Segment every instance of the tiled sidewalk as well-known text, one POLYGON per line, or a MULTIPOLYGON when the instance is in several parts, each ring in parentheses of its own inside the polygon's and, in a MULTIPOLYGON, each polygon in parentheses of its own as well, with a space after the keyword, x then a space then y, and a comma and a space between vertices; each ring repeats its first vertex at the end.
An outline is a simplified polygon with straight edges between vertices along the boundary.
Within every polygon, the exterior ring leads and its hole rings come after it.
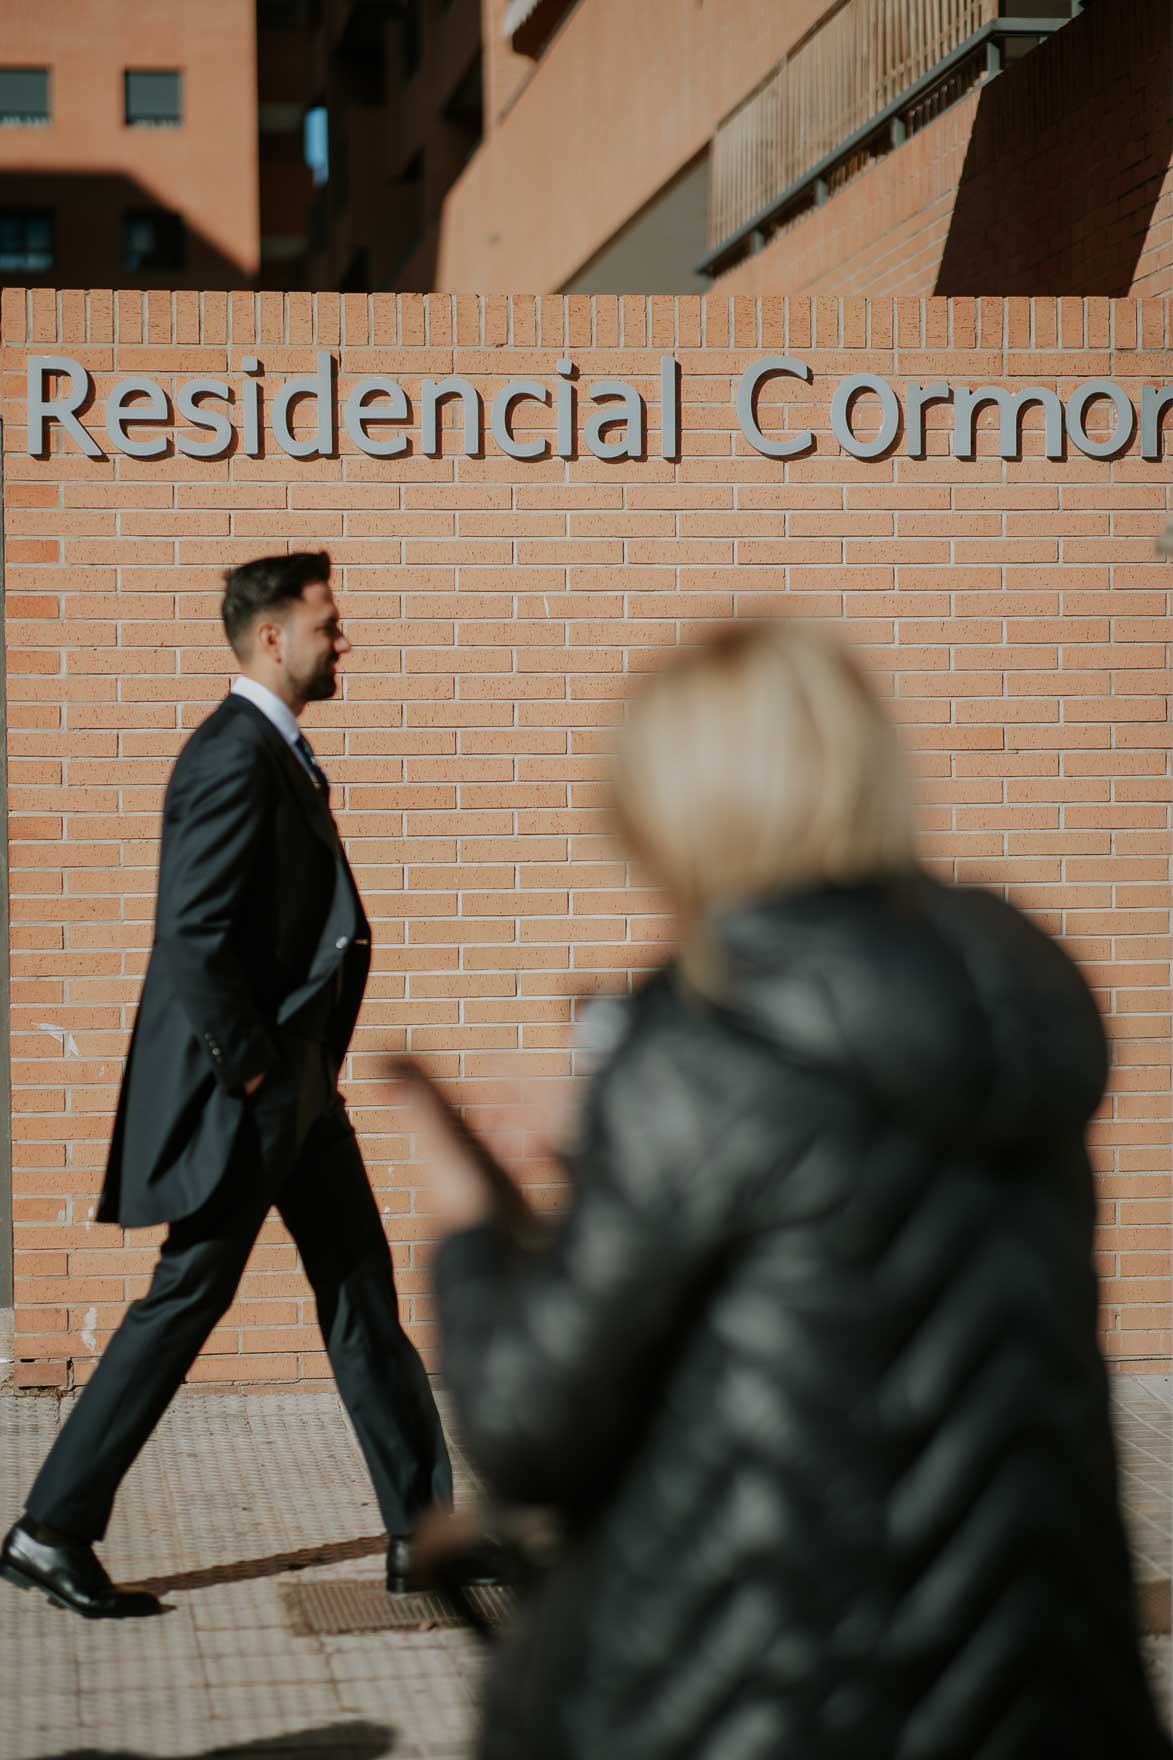
POLYGON ((1113 1382, 1115 1428, 1119 1446, 1123 1505, 1141 1591, 1142 1609, 1147 1629, 1169 1633, 1170 1568, 1173 1551, 1173 1377, 1125 1375, 1118 1375, 1113 1382))
MULTIPOLYGON (((281 1586, 323 1578, 378 1579, 384 1566, 378 1515, 348 1423, 334 1393, 246 1395, 190 1393, 180 1396, 124 1488, 103 1556, 122 1582, 168 1578, 170 1614, 154 1621, 88 1624, 0 1582, 0 1760, 139 1760, 148 1756, 301 1760, 465 1760, 481 1655, 474 1639, 456 1631, 309 1637, 291 1635, 282 1601, 281 1586)), ((1120 1376, 1115 1384, 1130 1524, 1142 1579, 1153 1585, 1169 1576, 1173 1381, 1120 1376)), ((60 1420, 56 1400, 0 1392, 0 1518, 15 1512, 60 1420)), ((458 1496, 467 1495, 471 1476, 457 1453, 458 1496)), ((1154 1662, 1167 1664, 1168 1640, 1152 1640, 1154 1662)))
MULTIPOLYGON (((130 1622, 85 1622, 0 1582, 0 1760, 139 1760, 139 1756, 256 1756, 258 1760, 377 1760, 462 1760, 467 1753, 480 1656, 477 1641, 459 1631, 320 1637, 291 1636, 279 1588, 325 1577, 379 1579, 384 1567, 384 1539, 363 1463, 336 1394, 329 1392, 301 1395, 181 1395, 125 1484, 102 1556, 120 1582, 170 1579, 165 1618, 130 1622), (294 1568, 309 1551, 328 1562, 294 1568), (370 1542, 365 1556, 353 1556, 363 1536, 370 1542)), ((56 1400, 0 1393, 0 1504, 6 1522, 20 1500, 59 1423, 56 1400)), ((458 1496, 470 1480, 458 1457, 458 1496)))

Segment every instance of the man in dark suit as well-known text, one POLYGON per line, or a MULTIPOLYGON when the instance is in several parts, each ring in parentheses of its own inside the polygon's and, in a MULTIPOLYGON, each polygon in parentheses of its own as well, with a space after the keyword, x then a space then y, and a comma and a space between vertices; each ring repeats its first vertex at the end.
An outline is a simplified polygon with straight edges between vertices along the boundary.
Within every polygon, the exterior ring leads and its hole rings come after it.
POLYGON ((104 1534, 118 1487, 234 1295, 262 1221, 275 1204, 296 1243, 311 1284, 331 1365, 367 1462, 390 1541, 388 1587, 401 1587, 408 1561, 406 1538, 425 1509, 451 1503, 452 1470, 424 1366, 400 1325, 390 1253, 353 1130, 336 1085, 371 965, 369 927, 329 807, 329 785, 297 723, 306 704, 335 695, 337 665, 349 650, 330 586, 330 558, 320 553, 260 559, 227 573, 222 619, 243 677, 183 747, 165 795, 155 937, 125 1071, 98 1218, 127 1226, 170 1225, 148 1293, 129 1308, 35 1480, 25 1512, 0 1549, 0 1575, 92 1618, 156 1612, 155 1598, 115 1588, 92 1549, 104 1534))

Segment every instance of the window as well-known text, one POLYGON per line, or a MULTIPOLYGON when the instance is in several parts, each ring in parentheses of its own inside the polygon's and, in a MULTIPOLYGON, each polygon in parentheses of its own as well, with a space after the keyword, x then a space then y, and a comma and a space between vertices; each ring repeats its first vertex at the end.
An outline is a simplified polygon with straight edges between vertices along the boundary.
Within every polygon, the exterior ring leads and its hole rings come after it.
POLYGON ((425 153, 421 147, 391 182, 392 199, 388 216, 392 251, 398 266, 407 261, 423 240, 426 230, 424 202, 425 190, 425 153))
POLYGON ((420 66, 423 52, 423 22, 419 0, 407 0, 400 16, 400 71, 405 82, 413 79, 420 66))
POLYGON ((443 116, 452 129, 454 153, 451 174, 453 181, 483 139, 483 88, 484 80, 483 55, 479 52, 453 90, 443 108, 443 116))
POLYGON ((327 108, 322 104, 315 104, 304 115, 304 160, 311 170, 313 185, 317 188, 328 182, 330 174, 329 161, 329 133, 327 108))
POLYGON ((183 220, 179 214, 163 210, 129 211, 124 218, 123 241, 123 268, 133 272, 165 270, 183 267, 185 260, 185 230, 183 220))
POLYGON ((0 271, 20 272, 40 274, 50 270, 54 263, 53 217, 49 211, 15 210, 0 210, 0 271))
POLYGON ((298 29, 314 33, 319 30, 322 22, 322 0, 257 0, 256 26, 262 30, 277 30, 298 29))
POLYGON ((44 68, 11 68, 0 68, 0 124, 7 125, 46 126, 50 120, 49 95, 49 71, 44 68))
POLYGON ((387 38, 388 16, 385 8, 355 6, 340 34, 336 37, 333 52, 339 82, 336 86, 340 108, 353 103, 376 107, 384 105, 387 100, 387 77, 389 53, 387 38))
POLYGON ((364 245, 353 254, 345 274, 340 283, 340 292, 360 292, 369 290, 370 282, 369 253, 364 245))
POLYGON ((182 120, 182 74, 177 71, 150 71, 128 70, 124 73, 124 95, 125 121, 128 126, 157 127, 178 127, 182 120))

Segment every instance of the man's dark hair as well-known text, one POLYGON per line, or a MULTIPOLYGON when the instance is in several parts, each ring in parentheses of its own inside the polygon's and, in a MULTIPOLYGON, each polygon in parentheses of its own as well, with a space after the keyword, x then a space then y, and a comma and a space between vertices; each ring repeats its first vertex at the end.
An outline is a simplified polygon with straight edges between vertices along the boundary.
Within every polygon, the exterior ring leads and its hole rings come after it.
POLYGON ((228 641, 234 652, 240 654, 245 636, 261 612, 285 606, 302 596, 305 586, 313 582, 328 582, 331 574, 330 555, 324 551, 296 553, 257 559, 226 572, 221 614, 228 641))

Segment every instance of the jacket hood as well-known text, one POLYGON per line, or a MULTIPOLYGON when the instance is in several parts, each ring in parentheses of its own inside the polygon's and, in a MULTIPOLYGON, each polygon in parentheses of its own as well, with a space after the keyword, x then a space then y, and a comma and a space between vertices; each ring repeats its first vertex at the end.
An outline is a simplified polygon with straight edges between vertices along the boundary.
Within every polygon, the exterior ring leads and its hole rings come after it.
POLYGON ((734 908, 712 919, 722 961, 726 1003, 742 1026, 775 1044, 780 1054, 867 1094, 879 1108, 934 1136, 963 1134, 986 1143, 1081 1131, 1103 1095, 1108 1053, 1098 1010, 1082 977, 1061 947, 1015 909, 987 891, 943 886, 919 874, 898 880, 779 896, 734 908))

